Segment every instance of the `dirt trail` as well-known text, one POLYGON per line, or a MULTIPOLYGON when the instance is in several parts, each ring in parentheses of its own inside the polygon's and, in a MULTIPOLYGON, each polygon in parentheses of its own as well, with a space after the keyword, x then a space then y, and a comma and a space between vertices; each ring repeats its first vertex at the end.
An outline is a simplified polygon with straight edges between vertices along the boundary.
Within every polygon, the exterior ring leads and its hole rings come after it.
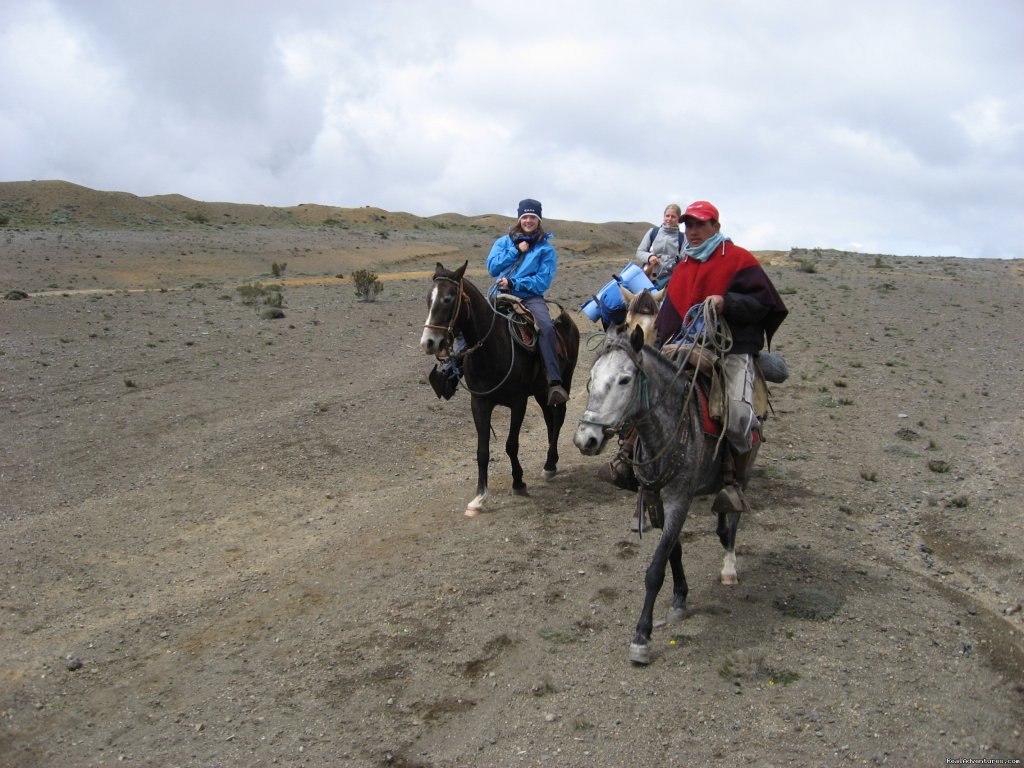
MULTIPOLYGON (((0 451, 0 641, 0 764, 11 768, 103 766, 454 766, 945 765, 947 758, 1016 758, 1024 754, 1024 548, 1020 392, 1023 330, 1006 318, 1024 316, 1020 263, 816 254, 769 255, 765 261, 792 312, 776 339, 794 374, 772 390, 775 410, 751 488, 754 511, 740 526, 738 587, 717 585, 721 557, 707 498, 696 504, 682 537, 694 615, 682 624, 656 628, 653 665, 633 668, 626 657, 655 537, 627 533, 632 497, 595 481, 596 463, 571 447, 571 430, 583 410, 596 326, 577 316, 585 339, 555 481, 540 480, 544 435, 539 411, 528 414, 522 449, 531 497, 514 498, 501 448, 508 415, 497 412, 491 507, 475 521, 461 515, 475 482, 474 437, 465 393, 440 403, 424 381, 429 361, 417 348, 429 279, 439 249, 480 269, 487 237, 453 227, 428 234, 441 240, 416 261, 404 251, 374 265, 387 286, 376 303, 359 302, 341 279, 366 261, 344 261, 320 232, 244 230, 179 238, 136 231, 125 253, 123 234, 92 231, 58 242, 51 233, 18 233, 1 279, 33 294, 24 301, 0 301, 0 401, 6 438, 0 451), (269 262, 309 247, 325 254, 288 257, 284 320, 266 321, 240 302, 234 286, 265 275, 269 262), (214 255, 228 243, 246 258, 203 266, 174 262, 183 249, 214 255), (138 285, 104 284, 107 258, 146 276, 138 285)), ((594 244, 566 249, 552 298, 574 309, 626 262, 594 234, 594 244)))

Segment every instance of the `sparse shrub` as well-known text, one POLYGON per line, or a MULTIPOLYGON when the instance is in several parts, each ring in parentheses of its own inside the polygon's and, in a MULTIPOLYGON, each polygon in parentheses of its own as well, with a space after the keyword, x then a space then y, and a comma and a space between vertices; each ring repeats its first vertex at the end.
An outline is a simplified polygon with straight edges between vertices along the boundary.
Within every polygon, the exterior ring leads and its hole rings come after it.
POLYGON ((5 227, 9 225, 10 221, 10 217, 6 214, 0 214, 0 227, 5 227))
POLYGON ((930 459, 927 463, 928 468, 933 472, 943 474, 949 472, 951 467, 946 461, 938 459, 930 459))
POLYGON ((877 482, 877 472, 868 470, 861 470, 860 475, 863 480, 870 482, 877 482))
POLYGON ((871 266, 871 268, 884 269, 888 269, 892 267, 883 261, 881 255, 876 255, 874 263, 871 266))
POLYGON ((275 317, 283 317, 284 313, 280 311, 284 301, 283 296, 283 289, 281 285, 267 285, 257 282, 237 286, 236 290, 240 294, 242 303, 248 306, 254 306, 258 303, 262 303, 266 307, 272 308, 281 313, 275 317))
POLYGON ((817 272, 817 265, 812 261, 806 259, 802 259, 797 262, 797 269, 801 272, 812 274, 817 272))
POLYGON ((947 506, 953 508, 967 508, 969 505, 969 500, 967 496, 961 495, 951 499, 947 502, 947 506))
POLYGON ((287 263, 283 262, 279 264, 277 262, 273 262, 271 267, 272 275, 276 278, 280 278, 286 270, 287 263))
POLYGON ((355 288, 355 295, 363 301, 372 302, 383 289, 383 284, 375 273, 369 270, 363 269, 353 272, 352 279, 355 288))
POLYGON ((261 282, 239 285, 236 289, 240 295, 243 304, 250 305, 256 304, 265 292, 265 287, 261 282))
POLYGON ((209 224, 209 217, 200 212, 191 212, 185 214, 184 218, 189 221, 201 224, 209 224))

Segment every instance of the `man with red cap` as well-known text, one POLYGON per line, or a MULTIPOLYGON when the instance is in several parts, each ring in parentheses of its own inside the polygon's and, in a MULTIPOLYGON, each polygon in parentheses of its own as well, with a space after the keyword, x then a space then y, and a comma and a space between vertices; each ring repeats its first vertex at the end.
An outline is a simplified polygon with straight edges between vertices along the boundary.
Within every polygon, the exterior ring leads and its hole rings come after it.
MULTIPOLYGON (((722 235, 718 209, 708 201, 697 201, 687 207, 682 217, 687 244, 669 280, 667 295, 656 320, 658 346, 671 342, 683 328, 683 319, 690 308, 711 298, 719 316, 725 319, 732 334, 733 344, 722 363, 728 402, 725 428, 728 452, 724 457, 724 486, 714 504, 715 511, 742 511, 742 488, 747 478, 752 447, 753 429, 759 420, 753 409, 754 359, 771 339, 789 312, 758 260, 750 253, 722 235)), ((619 457, 603 468, 599 475, 621 487, 636 487, 630 464, 619 457)))

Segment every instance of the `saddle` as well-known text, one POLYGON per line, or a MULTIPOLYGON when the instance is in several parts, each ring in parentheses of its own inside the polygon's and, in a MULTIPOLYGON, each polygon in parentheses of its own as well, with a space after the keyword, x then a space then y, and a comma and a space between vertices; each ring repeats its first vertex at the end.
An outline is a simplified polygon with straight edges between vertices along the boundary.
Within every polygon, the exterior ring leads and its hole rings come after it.
MULTIPOLYGON (((693 378, 696 384, 696 391, 700 407, 704 432, 709 436, 718 437, 722 433, 723 416, 726 408, 725 381, 721 369, 719 356, 705 347, 694 347, 690 345, 674 344, 665 346, 662 351, 669 359, 695 372, 693 378)), ((770 405, 767 384, 760 366, 755 358, 755 372, 752 404, 755 414, 763 421, 767 416, 770 405)), ((754 428, 754 442, 761 440, 759 430, 754 428)))
MULTIPOLYGON (((505 293, 496 295, 496 308, 511 317, 510 329, 515 342, 525 349, 531 351, 535 350, 539 331, 534 315, 526 306, 519 297, 505 293)), ((564 313, 564 308, 556 302, 546 301, 553 323, 557 325, 558 320, 564 313)), ((556 333, 557 349, 560 358, 566 358, 566 352, 560 334, 556 333)))
MULTIPOLYGON (((700 415, 702 431, 708 436, 716 439, 722 436, 726 403, 724 378, 719 356, 707 348, 680 344, 670 344, 662 348, 662 353, 671 360, 689 370, 700 415)), ((653 528, 662 529, 664 525, 664 508, 659 489, 640 486, 636 501, 636 513, 641 521, 647 516, 653 528)), ((760 366, 755 358, 755 376, 753 398, 753 406, 756 414, 763 422, 770 406, 767 384, 760 366)), ((755 426, 751 437, 755 445, 762 441, 760 429, 755 426)))

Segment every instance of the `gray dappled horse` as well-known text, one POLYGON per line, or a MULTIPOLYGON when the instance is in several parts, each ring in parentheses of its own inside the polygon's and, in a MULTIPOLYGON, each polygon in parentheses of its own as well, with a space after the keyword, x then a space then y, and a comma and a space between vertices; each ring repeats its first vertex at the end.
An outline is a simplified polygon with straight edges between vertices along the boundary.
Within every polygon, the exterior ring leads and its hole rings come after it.
MULTIPOLYGON (((698 400, 693 394, 693 373, 644 343, 643 330, 636 326, 630 333, 614 326, 609 328, 603 347, 591 370, 588 404, 574 435, 574 443, 584 455, 596 455, 605 447, 609 437, 633 425, 639 433, 639 445, 633 468, 642 488, 655 488, 651 517, 660 516, 656 497, 659 490, 663 509, 662 533, 645 576, 645 598, 629 653, 630 660, 638 664, 649 664, 654 604, 664 581, 666 564, 672 566, 673 594, 669 622, 685 619, 688 589, 681 556, 680 534, 694 496, 715 491, 721 486, 721 452, 727 450, 725 443, 705 434, 698 400)), ((737 584, 735 542, 740 513, 718 513, 717 535, 726 551, 720 576, 722 584, 737 584)))
MULTIPOLYGON (((452 272, 437 262, 428 299, 428 312, 420 342, 423 353, 436 355, 451 347, 456 336, 461 335, 467 344, 463 364, 463 387, 471 394, 471 407, 477 434, 478 483, 475 496, 468 504, 464 514, 473 518, 481 511, 488 492, 489 443, 493 408, 499 405, 510 408, 511 416, 505 451, 511 460, 513 493, 528 496, 519 457, 519 435, 529 399, 532 395, 540 406, 547 428, 548 446, 544 470, 544 479, 551 479, 557 473, 557 440, 566 415, 566 404, 548 406, 548 383, 538 349, 526 349, 513 330, 513 312, 499 306, 496 299, 486 297, 465 275, 468 262, 452 272)), ((569 392, 579 349, 579 331, 569 314, 561 312, 553 320, 558 339, 562 386, 569 392)))

